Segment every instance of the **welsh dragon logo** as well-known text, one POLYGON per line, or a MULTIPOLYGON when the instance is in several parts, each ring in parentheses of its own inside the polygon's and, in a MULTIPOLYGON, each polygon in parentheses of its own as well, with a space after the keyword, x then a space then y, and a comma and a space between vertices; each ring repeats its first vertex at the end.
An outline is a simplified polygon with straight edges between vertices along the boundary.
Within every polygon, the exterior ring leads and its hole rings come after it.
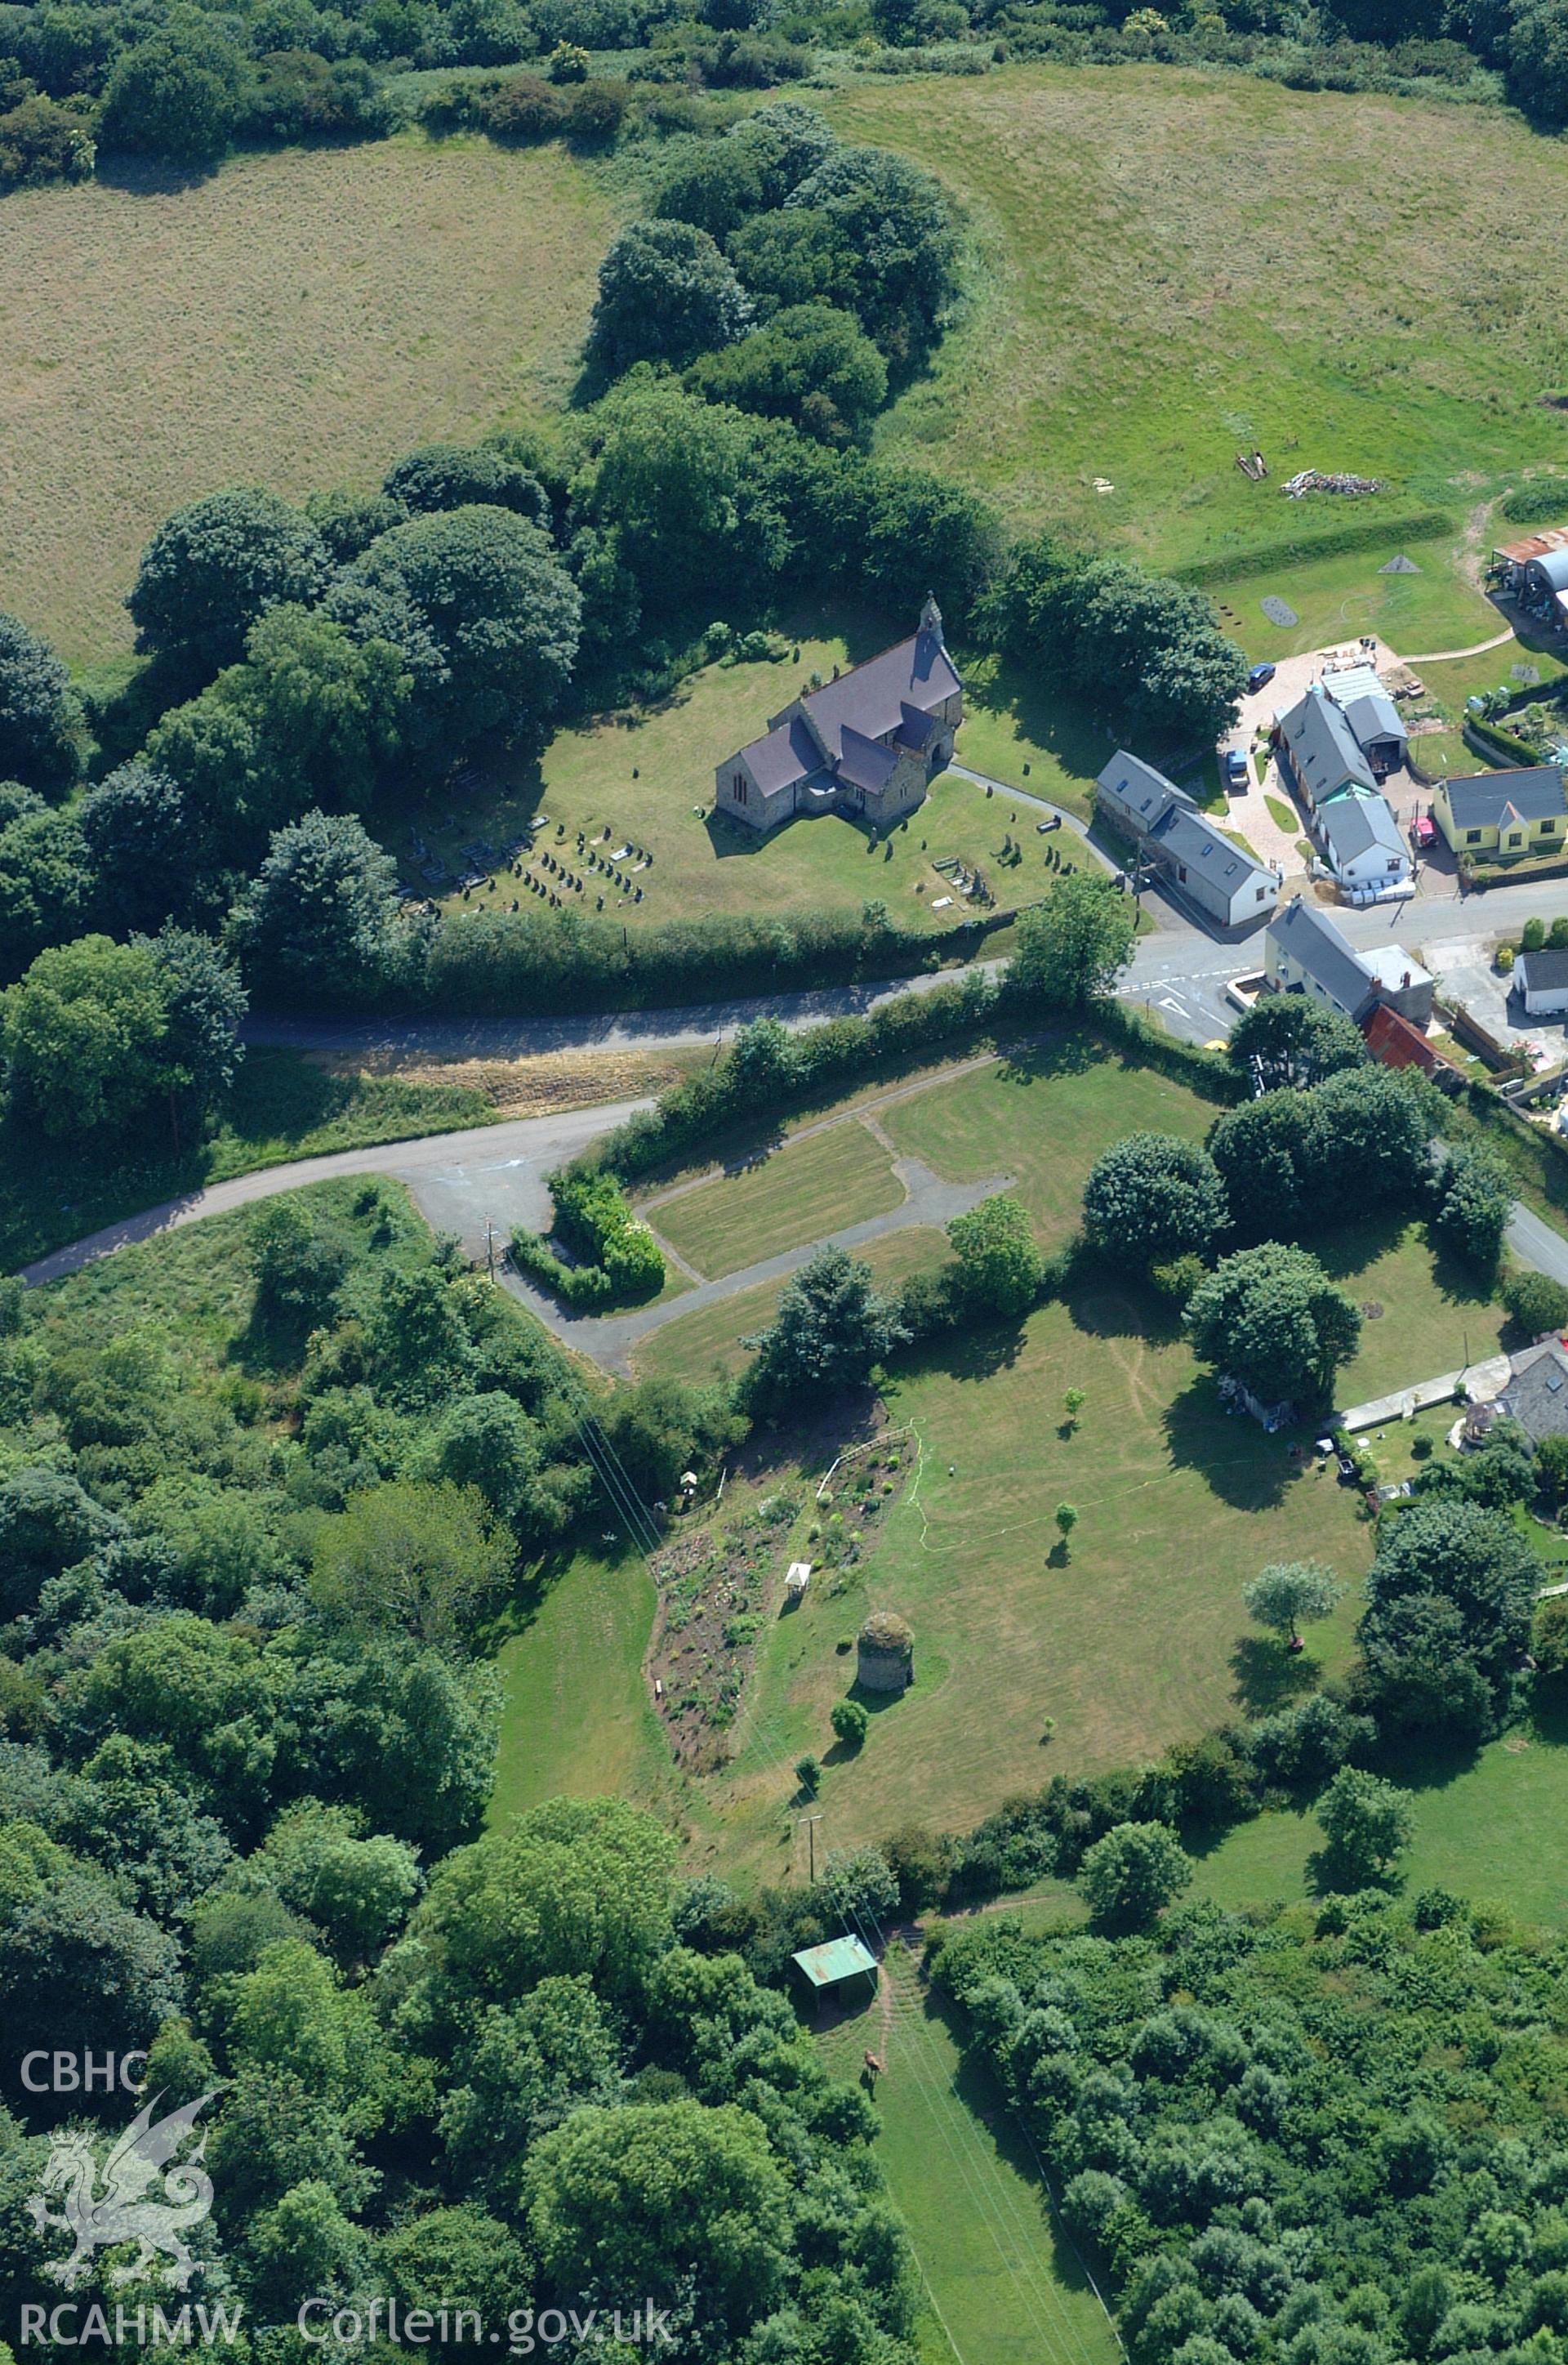
POLYGON ((113 2269, 107 2280, 114 2288, 144 2279, 164 2259, 174 2286, 184 2292, 197 2266, 181 2236, 207 2219, 214 2189, 203 2163, 207 2134, 204 2129, 184 2158, 177 2157, 196 2130, 196 2122, 218 2090, 154 2122, 151 2114, 162 2096, 153 2096, 116 2142, 104 2163, 101 2185, 90 2135, 80 2128, 56 2131, 39 2191, 28 2205, 39 2232, 63 2231, 73 2237, 74 2247, 68 2258, 49 2263, 44 2270, 68 2291, 74 2291, 87 2273, 95 2249, 133 2241, 140 2246, 134 2261, 113 2269), (48 2195, 62 2195, 59 2209, 50 2209, 48 2195))

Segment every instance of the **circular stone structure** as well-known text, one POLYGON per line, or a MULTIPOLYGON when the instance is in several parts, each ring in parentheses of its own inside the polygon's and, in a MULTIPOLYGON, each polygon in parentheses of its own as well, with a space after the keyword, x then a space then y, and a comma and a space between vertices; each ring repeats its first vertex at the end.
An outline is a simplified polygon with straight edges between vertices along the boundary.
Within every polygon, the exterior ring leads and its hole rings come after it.
POLYGON ((913 1679, 913 1632, 903 1620, 890 1612, 875 1612, 866 1620, 857 1639, 857 1685, 868 1690, 881 1692, 902 1692, 913 1679))

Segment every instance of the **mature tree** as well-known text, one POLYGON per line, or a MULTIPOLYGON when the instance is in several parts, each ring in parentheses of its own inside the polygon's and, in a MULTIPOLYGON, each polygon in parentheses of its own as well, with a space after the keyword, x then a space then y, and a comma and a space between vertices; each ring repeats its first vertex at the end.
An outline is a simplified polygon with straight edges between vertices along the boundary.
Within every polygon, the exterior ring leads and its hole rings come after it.
POLYGON ((754 217, 734 231, 727 243, 728 258, 764 319, 782 308, 822 302, 853 307, 857 293, 855 257, 848 236, 826 211, 786 207, 754 217))
POLYGON ((398 645, 375 636, 355 639, 341 622, 288 603, 270 609, 250 631, 244 665, 223 677, 219 689, 246 716, 254 734, 259 780, 256 803, 273 822, 285 823, 308 808, 363 810, 372 802, 386 766, 398 754, 415 690, 415 679, 398 645))
POLYGON ((463 2081, 449 2091, 442 2106, 440 2132, 459 2170, 503 2191, 513 2186, 520 2163, 535 2136, 585 2105, 610 2105, 621 2099, 622 2084, 622 2046, 611 2015, 595 1995, 591 1980, 578 1973, 548 1975, 515 2003, 484 2010, 463 2081))
POLYGON ((1494 1689, 1475 1660, 1462 1613, 1453 1601, 1432 1594, 1412 1594, 1364 1616, 1357 1629, 1362 1661, 1352 1683, 1356 1705, 1376 1716, 1379 1728, 1391 1734, 1442 1730, 1470 1739, 1483 1738, 1495 1728, 1496 1704, 1494 1689))
POLYGON ((1107 998, 1132 953, 1136 934, 1136 917, 1131 902, 1104 873, 1085 869, 1057 876, 1042 902, 1024 911, 1016 925, 1016 950, 1009 971, 1011 981, 1029 997, 1058 1007, 1085 1008, 1107 998))
POLYGON ((233 692, 245 668, 230 667, 196 697, 168 710, 149 733, 142 758, 155 773, 172 781, 191 818, 193 852, 211 849, 214 859, 241 863, 257 853, 279 817, 270 808, 279 785, 270 772, 258 742, 253 714, 233 692))
POLYGON ((34 956, 74 935, 84 923, 92 885, 85 845, 73 815, 49 809, 34 799, 0 826, 0 983, 18 978, 34 956))
POLYGON ((26 1465, 0 1485, 0 1618, 7 1620, 29 1611, 44 1586, 109 1542, 121 1530, 118 1520, 88 1496, 74 1476, 39 1464, 26 1465))
POLYGON ((15 616, 0 611, 0 780, 11 779, 54 795, 73 783, 81 766, 76 736, 82 725, 81 707, 70 685, 68 670, 45 642, 15 616))
POLYGON ((1247 662, 1238 644, 1224 632, 1207 595, 1187 585, 1148 574, 1129 562, 1108 558, 1089 561, 1075 576, 1066 605, 1067 658, 1075 678, 1116 711, 1162 734, 1188 734, 1212 742, 1234 723, 1246 682, 1247 662))
MULTIPOLYGON (((1532 1620, 1530 1651, 1539 1676, 1553 1679, 1568 1675, 1568 1597, 1556 1596, 1538 1603, 1532 1620)), ((1568 1453, 1563 1454, 1564 1467, 1568 1471, 1568 1453)), ((1568 1440, 1551 1440, 1568 1446, 1568 1440)))
POLYGON ((1339 1071, 1367 1064, 1371 1056, 1359 1028, 1346 1016, 1296 992, 1260 996, 1231 1030, 1226 1056, 1238 1074, 1268 1091, 1291 1087, 1310 1088, 1339 1071))
POLYGON ((749 217, 762 210, 766 202, 760 159, 747 146, 731 137, 723 140, 701 139, 681 151, 662 175, 653 194, 651 211, 658 219, 683 222, 697 227, 721 244, 749 217))
POLYGON ((757 108, 731 126, 725 136, 725 146, 736 150, 754 162, 761 178, 761 202, 767 207, 782 206, 790 194, 838 145, 835 136, 823 116, 809 105, 786 98, 757 108))
POLYGON ((1424 1463, 1417 1472, 1413 1486, 1417 1496, 1455 1495, 1495 1510, 1532 1501, 1540 1485, 1534 1444, 1519 1422, 1502 1417, 1495 1420, 1479 1448, 1454 1455, 1437 1456, 1424 1463))
POLYGON ((1311 1164, 1316 1189, 1324 1204, 1405 1205, 1426 1185, 1431 1171, 1430 1144, 1444 1105, 1437 1090, 1415 1070, 1392 1070, 1375 1064, 1333 1076, 1308 1094, 1311 1164))
POLYGON ((790 193, 787 207, 822 214, 843 241, 853 262, 856 308, 868 331, 895 365, 906 364, 928 348, 957 287, 958 242, 949 202, 940 183, 921 165, 885 148, 844 145, 832 151, 790 193))
POLYGON ((273 2207, 261 2211, 246 2230, 245 2247, 258 2307, 274 2321, 285 2317, 297 2293, 305 2290, 332 2298, 344 2297, 359 2285, 366 2269, 368 2246, 362 2229, 345 2214, 327 2180, 315 2175, 288 2189, 273 2207))
POLYGON ((1550 1503, 1559 1510, 1568 1496, 1568 1436, 1550 1433, 1540 1439, 1535 1449, 1535 1470, 1538 1480, 1550 1503))
POLYGON ((947 1225, 947 1237, 956 1254, 966 1295, 985 1313, 1014 1318, 1030 1310, 1038 1299, 1044 1277, 1044 1261, 1036 1244, 1028 1216, 1021 1203, 1008 1194, 994 1194, 947 1225))
POLYGON ((239 53, 214 26, 210 30, 199 17, 188 17, 124 50, 108 78, 99 126, 100 143, 107 151, 128 151, 197 170, 211 166, 227 150, 239 122, 242 63, 239 53))
POLYGON ((347 566, 383 534, 405 521, 408 511, 403 503, 382 493, 362 493, 338 488, 308 496, 305 505, 306 514, 319 533, 333 564, 347 566))
POLYGON ((0 996, 0 1042, 14 1103, 51 1137, 68 1139, 121 1131, 170 1081, 164 1056, 169 1032, 169 1006, 155 953, 145 939, 137 945, 115 945, 107 936, 91 936, 39 953, 22 980, 0 996))
POLYGON ((869 1844, 852 1848, 829 1850, 821 1880, 830 1911, 841 1921, 857 1922, 863 1932, 895 1913, 899 1900, 898 1883, 880 1850, 869 1844))
POLYGON ((1327 1882, 1341 1889, 1357 1889, 1387 1880, 1399 1856, 1409 1847, 1416 1825, 1411 1794, 1373 1775, 1347 1766, 1338 1771, 1317 1804, 1316 1813, 1325 1836, 1321 1869, 1327 1882))
POLYGON ((1225 1113, 1211 1128, 1207 1147, 1224 1183, 1231 1220, 1244 1241, 1290 1235, 1321 1214, 1325 1204, 1316 1193, 1313 1152, 1312 1096, 1290 1088, 1275 1089, 1225 1113))
POLYGON ((135 584, 126 601, 136 627, 139 649, 183 653, 214 668, 240 658, 250 629, 266 609, 287 602, 311 604, 325 587, 330 568, 325 544, 304 513, 265 489, 241 488, 207 495, 176 511, 159 528, 142 554, 135 584))
POLYGON ((311 1799, 292 1806, 274 1822, 263 1845, 246 1863, 246 1880, 263 1882, 289 1910, 323 1932, 341 1964, 351 1966, 370 1961, 401 1925, 420 1887, 415 1852, 406 1843, 382 1834, 365 1835, 362 1818, 350 1810, 311 1799))
POLYGON ((1555 129, 1568 123, 1568 8, 1563 0, 1533 0, 1513 12, 1511 26, 1505 39, 1506 85, 1509 98, 1541 125, 1555 129))
POLYGON ((737 276, 708 232, 682 220, 633 221, 612 241, 599 271, 599 290, 588 337, 588 355, 611 374, 620 374, 638 361, 653 359, 683 365, 703 353, 734 342, 749 325, 752 308, 737 276))
POLYGON ((178 783, 140 757, 118 767, 84 794, 73 812, 95 876, 95 902, 100 913, 117 925, 153 932, 172 914, 183 914, 198 897, 212 852, 203 824, 178 783))
POLYGON ((1440 1240, 1482 1272, 1490 1273, 1496 1268, 1514 1206, 1514 1184, 1506 1169, 1488 1150, 1462 1144, 1450 1149, 1434 1178, 1433 1226, 1440 1240))
POLYGON ((504 2324, 530 2288, 531 2261, 525 2246, 508 2225, 468 2201, 456 2205, 427 2209, 410 2216, 383 2239, 380 2255, 407 2309, 425 2308, 437 2321, 443 2311, 473 2310, 480 2324, 504 2324))
POLYGON ((1313 1405, 1329 1396, 1338 1367, 1353 1354, 1362 1327, 1359 1307, 1334 1285, 1316 1258, 1300 1249, 1271 1242, 1227 1257, 1193 1294, 1185 1315, 1195 1353, 1223 1373, 1233 1375, 1266 1405, 1291 1399, 1313 1405))
POLYGON ((543 486, 532 472, 502 452, 487 445, 437 443, 418 447, 393 465, 383 480, 383 494, 407 514, 454 510, 476 503, 496 505, 547 526, 550 505, 543 486))
POLYGON ((330 1320, 351 1261, 348 1242, 339 1228, 298 1196, 287 1194, 265 1203, 252 1218, 247 1243, 248 1257, 256 1284, 256 1312, 263 1322, 305 1328, 330 1320))
POLYGON ((1547 1275, 1522 1269, 1506 1276, 1499 1294, 1511 1318, 1530 1339, 1568 1328, 1568 1287, 1547 1275))
POLYGON ((1172 1832, 1162 1823, 1125 1821, 1113 1827, 1085 1853, 1079 1873, 1080 1885, 1095 1922, 1109 1930, 1144 1929, 1191 1882, 1193 1866, 1172 1832))
POLYGON ((133 937, 132 947, 150 950, 168 1015, 168 1034, 164 1055, 166 1089, 177 1092, 188 1109, 202 1113, 213 1107, 230 1089, 244 1054, 239 1034, 249 1002, 237 970, 211 937, 166 925, 155 937, 133 937))
POLYGON ((539 2141, 524 2170, 530 2229, 544 2272, 557 2289, 586 2292, 636 2291, 660 2302, 690 2286, 702 2321, 728 2326, 732 2337, 771 2311, 782 2289, 789 2243, 789 2190, 758 2116, 728 2103, 711 2109, 685 2098, 662 2104, 633 2104, 613 2111, 587 2108, 539 2141))
POLYGON ((1088 1176, 1083 1197, 1084 1226, 1089 1239, 1103 1253, 1137 1269, 1189 1252, 1206 1256, 1228 1224, 1225 1190, 1212 1157, 1198 1144, 1174 1136, 1144 1131, 1126 1136, 1101 1157, 1088 1176))
POLYGON ((455 2003, 515 2002, 547 1977, 577 1974, 590 1978, 601 1993, 624 1992, 668 1941, 677 1841, 655 1817, 616 1798, 559 1799, 533 1809, 449 1857, 436 1868, 411 1927, 435 1949, 444 1990, 455 2003))
POLYGON ((531 1506, 543 1459, 540 1429, 512 1396, 498 1388, 458 1397, 447 1403, 425 1442, 420 1474, 440 1484, 476 1491, 498 1519, 512 1523, 521 1520, 531 1506))
POLYGON ((767 416, 789 419, 804 432, 823 443, 840 444, 859 438, 887 398, 887 371, 883 357, 850 315, 824 302, 789 307, 726 349, 700 358, 688 374, 688 383, 709 399, 767 416))
POLYGON ((1293 1647, 1300 1645, 1299 1623, 1316 1621, 1328 1616, 1346 1590, 1329 1569, 1313 1561, 1270 1564, 1244 1587, 1243 1597, 1249 1614, 1263 1626, 1288 1637, 1293 1647))
POLYGON ((356 989, 375 981, 390 948, 396 867, 353 818, 314 812, 275 833, 261 870, 234 910, 231 932, 248 974, 275 990, 297 995, 356 989))
POLYGON ((830 1393, 865 1384, 874 1366, 908 1336, 899 1318, 894 1301, 875 1290, 869 1267, 841 1248, 824 1246, 785 1285, 772 1326, 745 1343, 756 1348, 757 1358, 752 1377, 756 1394, 765 1402, 789 1402, 810 1393, 830 1393))
POLYGON ((471 1644, 476 1625, 492 1610, 510 1572, 514 1551, 510 1538, 498 1530, 476 1489, 394 1480, 353 1496, 342 1512, 323 1520, 316 1532, 312 1559, 312 1588, 319 1602, 336 1618, 359 1627, 397 1631, 449 1645, 471 1644))
POLYGON ((647 607, 678 608, 709 595, 718 569, 729 583, 756 588, 769 580, 788 554, 789 544, 781 515, 757 472, 756 453, 763 424, 725 406, 709 405, 670 383, 636 379, 596 407, 593 418, 599 448, 578 479, 586 505, 603 530, 614 532, 619 558, 634 576, 647 607))
POLYGON ((116 2052, 149 2043, 162 2022, 180 2008, 179 1950, 175 1941, 150 1920, 127 1909, 105 1877, 89 1870, 28 1822, 0 1826, 0 2011, 12 2030, 48 2031, 50 2042, 71 2053, 109 2046, 116 2052))
POLYGON ((438 692, 417 681, 409 729, 416 743, 451 747, 480 733, 499 730, 511 736, 540 726, 554 710, 571 677, 579 642, 581 605, 577 588, 542 530, 525 518, 492 505, 471 504, 413 519, 379 538, 351 570, 352 579, 374 591, 406 600, 439 651, 446 674, 438 692))
POLYGON ((1506 1511, 1487 1508, 1461 1498, 1441 1496, 1417 1502, 1383 1530, 1367 1580, 1368 1609, 1361 1622, 1361 1640, 1379 1635, 1394 1606, 1426 1597, 1450 1604, 1458 1612, 1462 1650, 1498 1694, 1528 1649, 1530 1614, 1540 1582, 1540 1564, 1506 1511))

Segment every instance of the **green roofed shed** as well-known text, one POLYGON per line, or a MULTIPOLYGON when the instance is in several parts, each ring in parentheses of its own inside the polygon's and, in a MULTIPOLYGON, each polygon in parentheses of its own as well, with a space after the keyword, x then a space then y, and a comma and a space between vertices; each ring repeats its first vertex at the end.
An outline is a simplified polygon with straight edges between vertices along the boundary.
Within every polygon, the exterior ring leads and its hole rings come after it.
POLYGON ((794 1953, 792 1959, 813 1990, 820 1992, 857 1976, 876 1978, 877 1961, 858 1937, 848 1935, 794 1953))

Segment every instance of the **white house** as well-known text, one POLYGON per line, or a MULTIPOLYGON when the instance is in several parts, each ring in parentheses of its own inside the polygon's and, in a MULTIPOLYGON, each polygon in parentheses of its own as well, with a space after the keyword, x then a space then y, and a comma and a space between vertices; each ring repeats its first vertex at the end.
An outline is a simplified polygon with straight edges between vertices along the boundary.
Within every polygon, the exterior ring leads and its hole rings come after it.
POLYGON ((1411 891, 1411 856, 1392 810, 1380 793, 1362 794, 1348 789, 1319 806, 1314 819, 1315 832, 1327 862, 1348 899, 1355 903, 1411 891))
POLYGON ((1568 1014, 1568 950, 1543 948, 1522 955, 1514 972, 1527 1014, 1532 1017, 1568 1014))
POLYGON ((1281 908, 1270 923, 1264 937, 1263 974, 1271 991, 1302 993, 1361 1025, 1379 1004, 1390 1007, 1419 1028, 1428 1024, 1433 1008, 1434 980, 1404 947, 1394 944, 1362 951, 1350 944, 1327 913, 1298 896, 1281 908))

